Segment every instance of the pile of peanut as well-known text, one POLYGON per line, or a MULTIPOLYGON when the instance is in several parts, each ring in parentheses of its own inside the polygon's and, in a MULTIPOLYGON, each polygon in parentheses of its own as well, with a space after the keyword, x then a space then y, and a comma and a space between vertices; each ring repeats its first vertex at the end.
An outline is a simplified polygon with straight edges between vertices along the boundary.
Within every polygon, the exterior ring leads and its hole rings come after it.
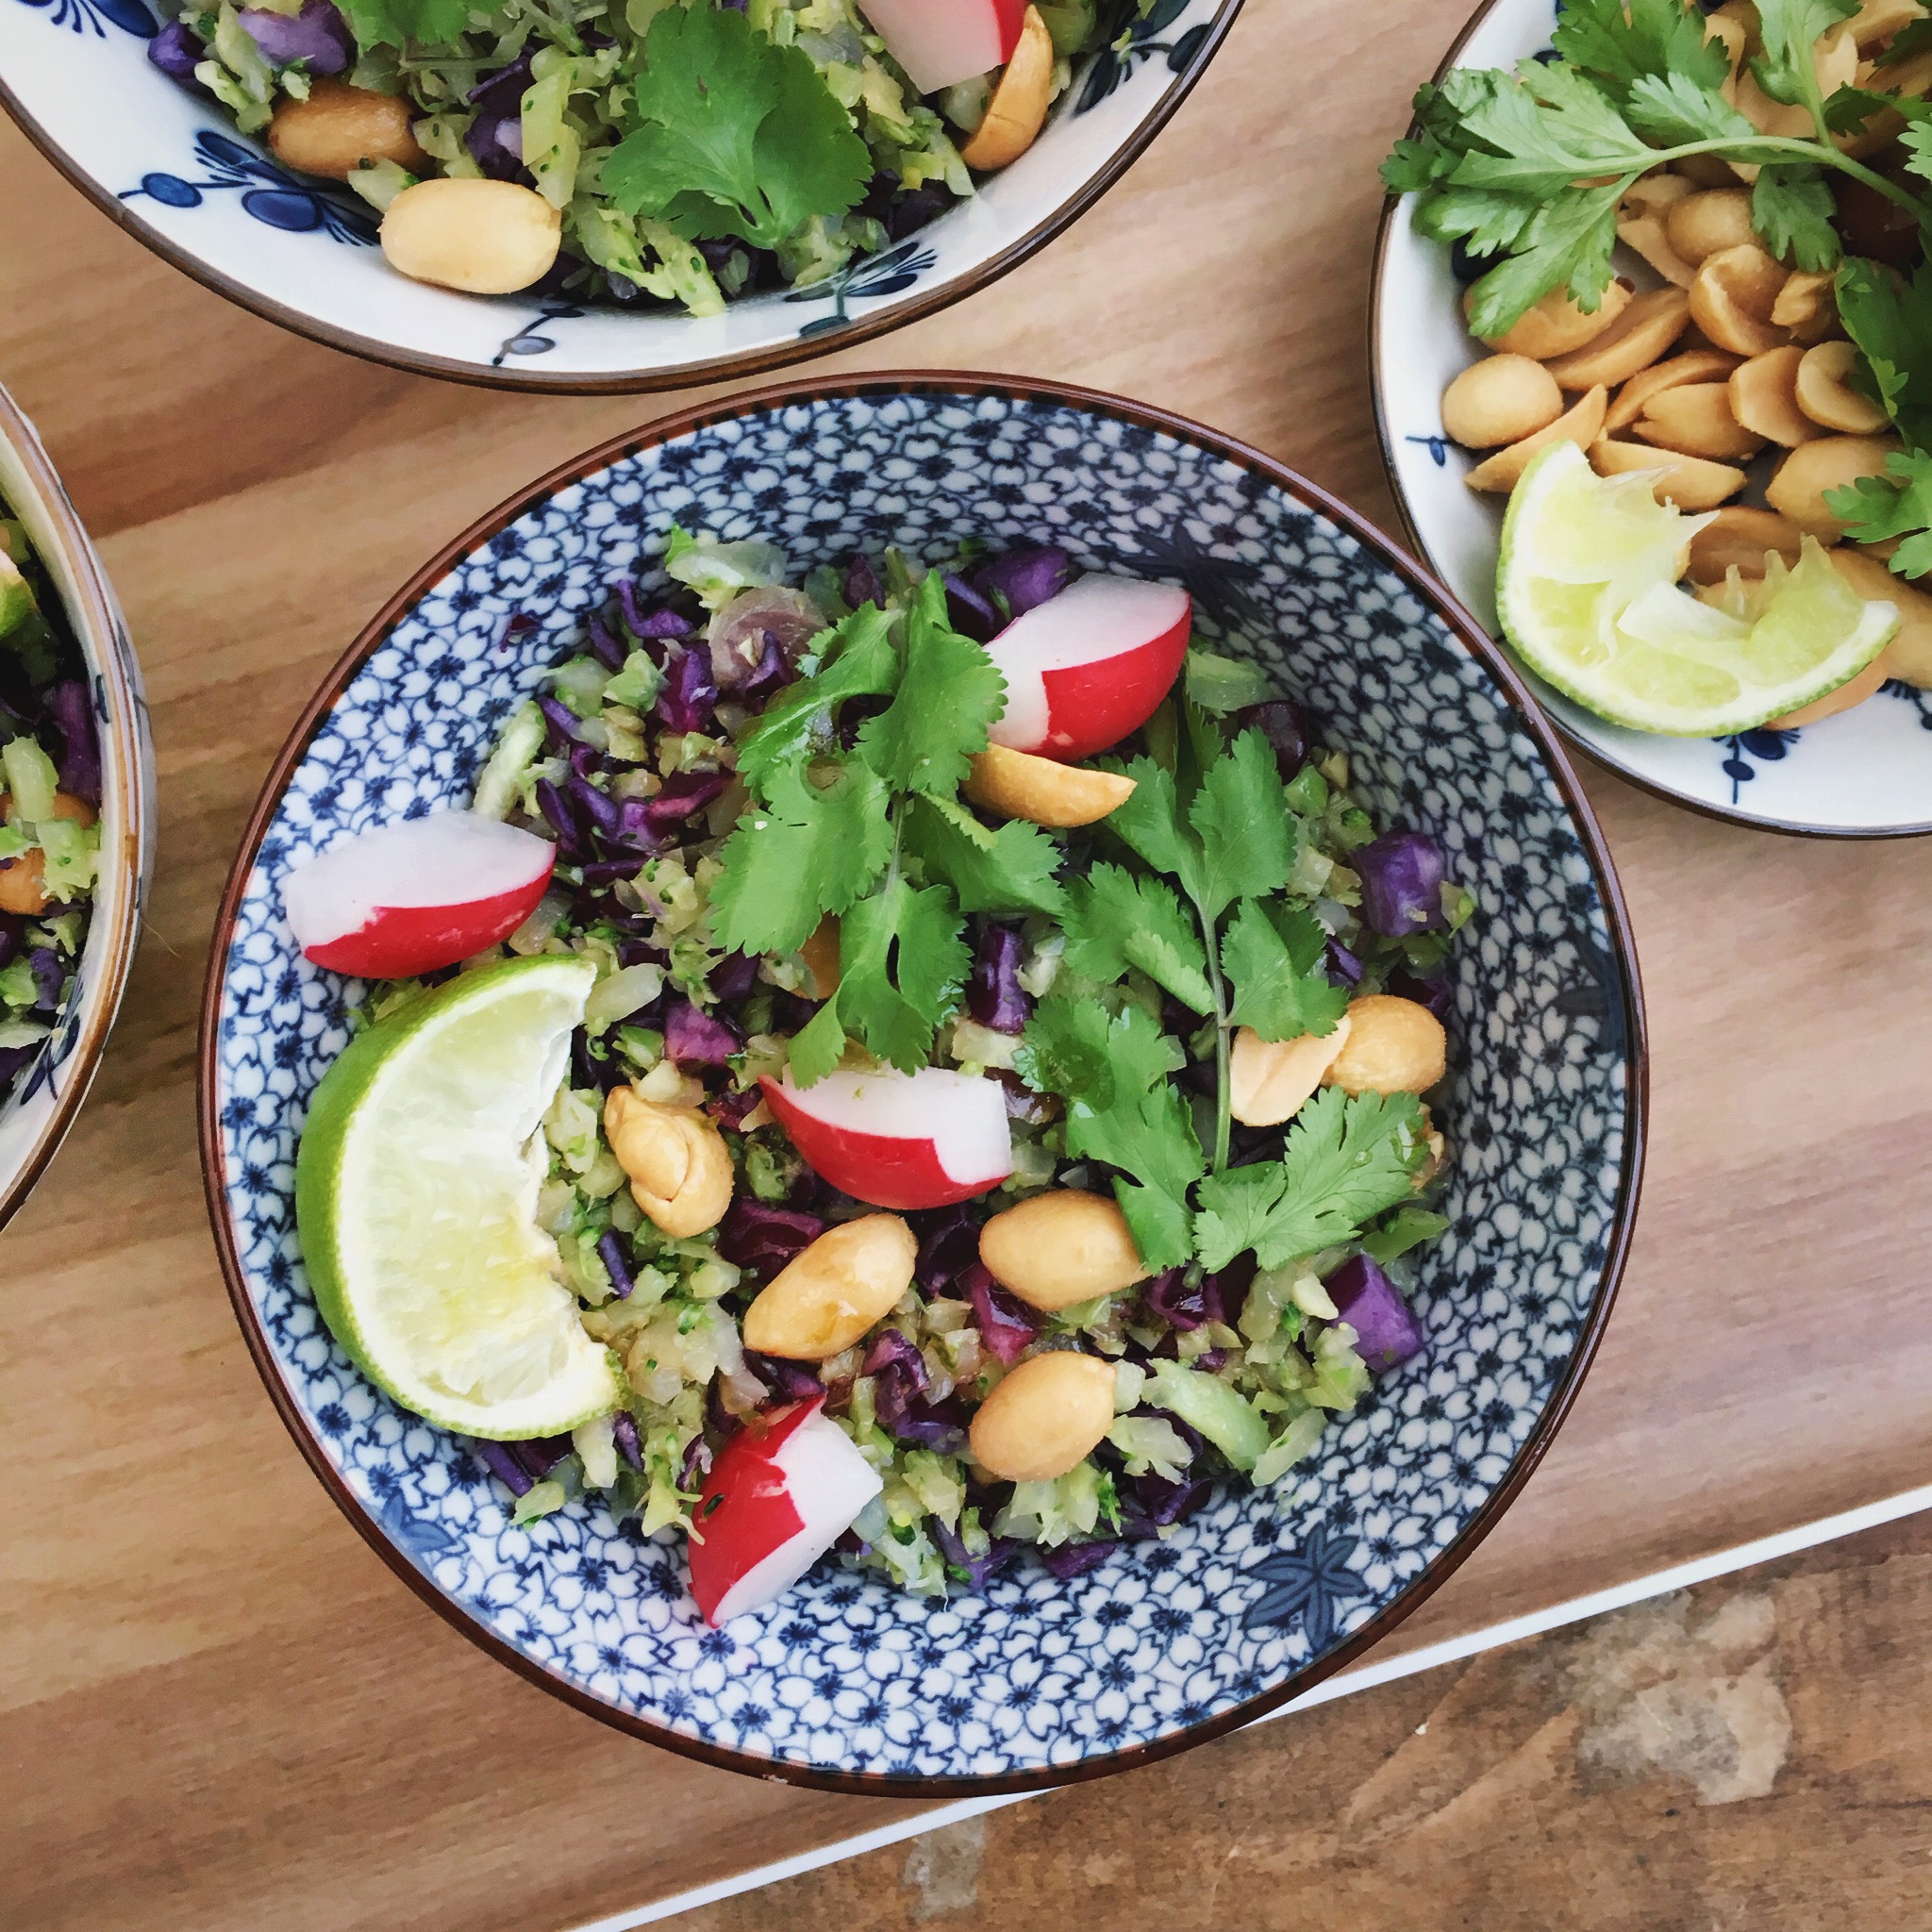
MULTIPOLYGON (((1858 594, 1898 606, 1902 627, 1874 666, 1805 713, 1802 722, 1849 708, 1891 676, 1932 689, 1932 597, 1886 568, 1891 545, 1849 545, 1825 493, 1885 468, 1887 455, 1901 446, 1883 409, 1849 381, 1857 356, 1840 323, 1831 275, 1788 269, 1761 245, 1751 222, 1750 167, 1698 155, 1635 182, 1619 208, 1618 236, 1664 283, 1640 291, 1627 277, 1612 281, 1594 312, 1585 313, 1561 289, 1543 298, 1448 385, 1441 401, 1442 430, 1457 443, 1488 454, 1466 476, 1475 491, 1509 492, 1537 451, 1557 440, 1576 442, 1601 475, 1657 471, 1656 495, 1685 512, 1716 512, 1691 541, 1688 575, 1714 602, 1730 574, 1761 579, 1773 554, 1794 565, 1806 534, 1832 549, 1833 563, 1858 594), (1768 451, 1776 454, 1759 508, 1734 501, 1752 479, 1745 465, 1768 451)), ((1903 25, 1926 14, 1917 0, 1868 0, 1858 14, 1821 39, 1814 58, 1825 97, 1845 83, 1915 95, 1932 92, 1932 53, 1911 57, 1873 78, 1873 58, 1903 25)), ((1808 133, 1808 115, 1765 97, 1745 63, 1757 49, 1755 9, 1744 0, 1728 0, 1706 21, 1732 64, 1724 96, 1767 134, 1808 133)), ((1887 111, 1841 145, 1856 158, 1876 153, 1896 139, 1904 121, 1887 111)), ((1874 248, 1874 238, 1847 236, 1848 248, 1874 248)))

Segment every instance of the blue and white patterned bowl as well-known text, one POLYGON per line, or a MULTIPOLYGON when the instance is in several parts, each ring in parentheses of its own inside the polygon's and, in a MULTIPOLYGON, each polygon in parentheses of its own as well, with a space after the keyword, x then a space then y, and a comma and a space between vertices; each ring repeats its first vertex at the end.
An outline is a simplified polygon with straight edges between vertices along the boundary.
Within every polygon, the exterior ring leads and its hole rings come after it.
POLYGON ((1642 1008, 1610 864, 1563 758, 1480 634, 1406 558, 1288 471, 1180 419, 1089 392, 1004 378, 891 375, 827 386, 788 385, 642 431, 546 479, 467 533, 397 596, 331 676, 272 774, 229 881, 204 1003, 202 1122, 210 1208, 236 1307, 274 1398, 331 1494, 403 1577, 466 1633, 545 1688, 641 1736, 734 1768, 842 1788, 909 1792, 1014 1789, 1121 1768, 1238 1725, 1334 1669, 1407 1612, 1485 1533, 1548 1442, 1580 1380, 1608 1309, 1635 1208, 1643 1101, 1642 1008), (1082 563, 1184 582, 1207 631, 1258 654, 1348 753, 1372 809, 1434 832, 1481 908, 1456 961, 1449 1235, 1427 1257, 1418 1296, 1430 1350, 1379 1387, 1280 1493, 1230 1492, 1163 1542, 1130 1547, 1072 1583, 1034 1569, 941 1606, 826 1565, 769 1610, 707 1632, 686 1591, 681 1552, 578 1506, 524 1530, 508 1525, 504 1494, 463 1444, 404 1415, 359 1378, 320 1324, 303 1273, 291 1201, 292 1160, 308 1095, 346 1038, 341 982, 302 961, 279 907, 289 868, 349 832, 426 804, 464 803, 494 734, 619 574, 648 566, 673 520, 728 538, 775 538, 801 567, 894 543, 928 553, 970 534, 1002 546, 1050 535, 1082 563))
POLYGON ((983 287, 1041 248, 1112 186, 1178 107, 1232 25, 1241 0, 1159 0, 1113 44, 1085 60, 1034 147, 929 227, 822 283, 735 303, 721 316, 639 315, 524 296, 475 297, 407 280, 383 261, 372 209, 347 190, 288 171, 215 108, 166 79, 144 58, 156 24, 147 0, 0 0, 0 102, 65 174, 120 224, 180 269, 260 315, 333 346, 409 370, 495 386, 575 392, 648 390, 742 377, 876 336, 983 287))
MULTIPOLYGON (((1600 719, 1533 677, 1524 676, 1539 703, 1566 736, 1631 781, 1710 815, 1768 829, 1822 836, 1879 837, 1932 833, 1932 694, 1895 679, 1851 711, 1800 729, 1757 729, 1717 740, 1674 739, 1630 731, 1600 719)), ((1385 210, 1376 255, 1370 326, 1374 402, 1384 460, 1406 525, 1419 554, 1477 620, 1496 631, 1494 584, 1504 499, 1472 492, 1462 480, 1477 458, 1444 435, 1440 408, 1443 389, 1457 374, 1487 352, 1467 334, 1448 247, 1414 232, 1412 197, 1385 210)), ((1478 11, 1438 69, 1508 67, 1549 47, 1554 11, 1549 0, 1492 0, 1478 11)), ((1657 280, 1637 258, 1619 250, 1618 269, 1648 286, 1657 280)))
POLYGON ((93 1078, 131 971, 152 865, 155 815, 154 757, 139 668, 111 585, 32 425, 0 388, 0 496, 20 521, 60 598, 92 691, 103 774, 99 870, 89 926, 69 1001, 52 1034, 0 1103, 0 1226, 17 1211, 63 1140, 93 1078))

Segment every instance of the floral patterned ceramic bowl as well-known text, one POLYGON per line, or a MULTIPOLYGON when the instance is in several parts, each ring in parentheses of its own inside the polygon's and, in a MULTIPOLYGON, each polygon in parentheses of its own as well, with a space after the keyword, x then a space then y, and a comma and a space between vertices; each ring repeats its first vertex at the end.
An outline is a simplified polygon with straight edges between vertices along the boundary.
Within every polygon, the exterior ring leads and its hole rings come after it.
POLYGON ((92 912, 72 995, 38 1058, 23 1069, 0 1105, 0 1225, 18 1210, 63 1140, 93 1078, 131 969, 153 858, 154 758, 139 670, 111 586, 31 424, 0 389, 0 498, 21 524, 60 597, 69 626, 78 642, 93 697, 103 775, 99 868, 92 912))
MULTIPOLYGON (((1568 738, 1637 784, 1712 815, 1769 829, 1823 836, 1901 836, 1932 831, 1932 695, 1895 679, 1853 710, 1799 730, 1762 728, 1718 740, 1672 739, 1630 731, 1600 719, 1528 675, 1538 701, 1568 738)), ((1484 353, 1465 328, 1449 249, 1413 231, 1411 198, 1385 211, 1377 248, 1371 325, 1374 400, 1383 455, 1401 512, 1418 552, 1468 609, 1495 630, 1494 582, 1504 498, 1473 493, 1461 480, 1476 459, 1444 436, 1439 404, 1449 379, 1484 353)), ((1550 46, 1550 0, 1490 0, 1453 47, 1441 67, 1507 67, 1550 46)), ((1647 268, 1620 251, 1619 271, 1654 283, 1647 268)))
POLYGON ((0 0, 0 101, 63 172, 114 219, 180 269, 253 310, 324 343, 413 371, 501 387, 578 392, 650 390, 741 377, 864 340, 939 309, 1017 266, 1065 228, 1120 177, 1178 107, 1232 25, 1241 0, 1158 0, 1108 47, 1084 60, 1034 147, 930 226, 823 282, 745 300, 714 318, 631 314, 558 300, 466 295, 405 279, 383 261, 373 209, 351 192, 282 168, 258 141, 239 135, 221 111, 173 84, 144 58, 157 24, 146 0, 0 0))
POLYGON ((894 376, 777 388, 638 432, 548 476, 459 539, 399 593, 333 673, 275 765, 235 865, 218 924, 204 1012, 202 1124, 210 1209, 236 1307, 274 1400, 337 1503, 413 1589, 483 1646, 552 1691, 640 1736, 735 1769, 841 1788, 920 1794, 1020 1789, 1122 1768, 1228 1730, 1330 1673, 1406 1615, 1489 1529, 1546 1446, 1579 1383, 1608 1311, 1635 1208, 1643 1102, 1641 1008, 1635 962, 1608 860, 1563 756, 1491 645, 1418 569, 1340 507, 1271 461, 1182 420, 1092 393, 999 377, 894 376), (1451 1232, 1432 1250, 1417 1293, 1429 1352, 1387 1379, 1278 1491, 1229 1491, 1163 1541, 1125 1546, 1073 1582, 1036 1567, 944 1604, 908 1597, 827 1562, 771 1608, 707 1631, 686 1590, 682 1552, 575 1505, 525 1530, 508 1524, 504 1492, 462 1442, 402 1414, 358 1376, 321 1326, 303 1274, 290 1188, 305 1101, 346 1038, 342 983, 305 963, 279 911, 288 869, 348 831, 423 805, 465 802, 494 735, 617 575, 650 568, 673 520, 728 538, 774 538, 801 568, 894 543, 929 553, 970 534, 1002 546, 1050 535, 1080 562, 1185 583, 1205 633, 1264 660, 1346 752, 1371 810, 1432 831, 1481 908, 1454 964, 1451 1232))

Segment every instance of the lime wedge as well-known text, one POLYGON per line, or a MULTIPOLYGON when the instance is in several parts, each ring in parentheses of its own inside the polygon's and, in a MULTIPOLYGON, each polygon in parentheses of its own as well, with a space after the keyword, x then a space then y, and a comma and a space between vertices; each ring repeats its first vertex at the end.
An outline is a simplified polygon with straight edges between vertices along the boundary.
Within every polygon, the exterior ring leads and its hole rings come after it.
POLYGON ((617 1406, 622 1389, 615 1358, 582 1331, 574 1297, 559 1281, 557 1245, 536 1224, 536 1203, 547 1162, 538 1126, 567 1069, 572 1029, 581 1021, 595 968, 575 958, 518 959, 456 977, 358 1036, 323 1077, 312 1100, 295 1167, 298 1224, 308 1277, 328 1327, 364 1374, 406 1407, 446 1428, 505 1441, 559 1434, 617 1406))
POLYGON ((1655 501, 1652 471, 1599 477, 1576 445, 1559 441, 1535 456, 1510 496, 1498 565, 1498 611, 1507 639, 1524 662, 1557 690, 1613 723, 1650 733, 1711 738, 1747 730, 1818 700, 1866 668, 1894 635, 1900 619, 1894 604, 1865 600, 1834 570, 1824 548, 1807 537, 1798 564, 1788 572, 1774 559, 1760 590, 1713 604, 1678 588, 1691 538, 1707 521, 1655 501))

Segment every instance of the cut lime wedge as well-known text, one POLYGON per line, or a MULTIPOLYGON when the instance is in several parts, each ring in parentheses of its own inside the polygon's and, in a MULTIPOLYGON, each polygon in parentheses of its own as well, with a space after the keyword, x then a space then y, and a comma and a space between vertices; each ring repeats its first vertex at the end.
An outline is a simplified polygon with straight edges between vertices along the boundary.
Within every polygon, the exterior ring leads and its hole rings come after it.
POLYGON ((1678 588, 1691 538, 1707 521, 1656 502, 1650 472, 1599 477, 1576 445, 1559 441, 1533 458, 1512 494, 1506 516, 1498 569, 1498 611, 1507 639, 1531 670, 1591 711, 1632 729, 1676 736, 1717 737, 1750 729, 1818 700, 1866 668, 1896 632, 1900 616, 1894 604, 1864 600, 1833 568, 1824 548, 1807 537, 1798 564, 1787 573, 1774 558, 1761 588, 1710 604, 1678 588))
POLYGON ((405 1407, 443 1427, 503 1441, 560 1434, 616 1407, 623 1390, 615 1358, 582 1331, 574 1298, 559 1280, 557 1245, 536 1224, 536 1202, 547 1161, 538 1126, 567 1068, 571 1039, 595 975, 589 961, 551 957, 515 960, 462 975, 417 999, 355 1039, 317 1086, 297 1157, 297 1220, 309 1280, 328 1327, 363 1373, 405 1407))

